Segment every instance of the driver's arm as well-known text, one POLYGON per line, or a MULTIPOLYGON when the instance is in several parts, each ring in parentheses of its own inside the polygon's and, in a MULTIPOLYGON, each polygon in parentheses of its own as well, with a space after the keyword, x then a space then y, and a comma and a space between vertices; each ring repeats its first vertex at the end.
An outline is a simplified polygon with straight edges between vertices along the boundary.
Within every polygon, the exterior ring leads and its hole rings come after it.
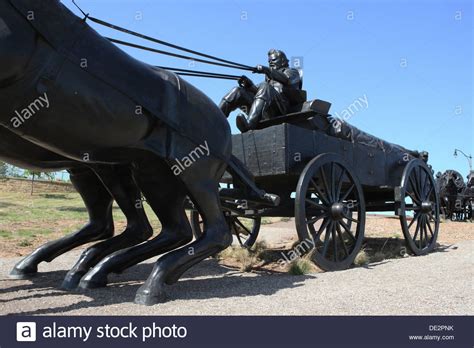
POLYGON ((263 73, 264 73, 271 79, 279 82, 286 86, 298 82, 299 78, 299 74, 296 70, 288 68, 284 70, 284 72, 264 66, 259 65, 261 66, 257 66, 257 71, 263 73))
MULTIPOLYGON (((289 85, 291 81, 290 77, 286 74, 285 73, 278 70, 273 69, 269 68, 267 73, 265 74, 271 79, 277 81, 285 85, 289 85)), ((285 71, 290 70, 288 69, 284 71, 287 72, 285 71)))

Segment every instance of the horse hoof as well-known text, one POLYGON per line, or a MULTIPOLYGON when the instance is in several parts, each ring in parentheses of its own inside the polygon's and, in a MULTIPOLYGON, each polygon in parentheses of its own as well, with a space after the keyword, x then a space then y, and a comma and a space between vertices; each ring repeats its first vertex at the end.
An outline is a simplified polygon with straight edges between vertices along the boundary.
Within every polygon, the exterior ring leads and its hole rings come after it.
POLYGON ((150 306, 157 304, 166 302, 167 301, 167 297, 165 291, 162 289, 158 290, 154 290, 152 293, 149 289, 143 289, 143 287, 142 286, 137 292, 134 302, 136 304, 150 306))
POLYGON ((15 266, 10 273, 9 276, 12 279, 20 279, 18 280, 25 279, 29 279, 36 276, 37 274, 37 267, 28 267, 20 268, 15 266))
POLYGON ((62 283, 61 288, 65 290, 73 290, 77 288, 84 274, 85 273, 72 273, 70 274, 68 273, 62 283))
POLYGON ((106 287, 108 282, 107 281, 107 276, 99 276, 96 274, 89 276, 87 274, 80 280, 79 287, 81 289, 93 289, 97 288, 106 287))

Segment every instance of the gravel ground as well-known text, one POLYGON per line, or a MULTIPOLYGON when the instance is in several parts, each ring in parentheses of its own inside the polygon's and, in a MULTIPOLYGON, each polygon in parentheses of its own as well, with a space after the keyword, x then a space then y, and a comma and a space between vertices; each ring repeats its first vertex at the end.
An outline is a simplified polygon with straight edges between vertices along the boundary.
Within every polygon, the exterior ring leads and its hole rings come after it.
MULTIPOLYGON (((343 271, 311 274, 304 276, 294 276, 286 274, 258 273, 243 273, 220 265, 213 259, 206 260, 192 269, 175 285, 168 288, 169 302, 149 307, 133 305, 134 294, 151 271, 154 259, 130 269, 121 275, 112 275, 110 287, 82 292, 66 292, 59 289, 63 277, 79 256, 80 250, 68 253, 49 264, 40 264, 40 275, 30 280, 10 280, 7 273, 20 258, 0 258, 0 314, 47 315, 473 315, 473 252, 474 241, 466 240, 442 248, 438 251, 426 256, 387 260, 343 271)), ((276 230, 281 230, 283 237, 288 235, 288 228, 264 227, 272 232, 273 237, 276 230)))

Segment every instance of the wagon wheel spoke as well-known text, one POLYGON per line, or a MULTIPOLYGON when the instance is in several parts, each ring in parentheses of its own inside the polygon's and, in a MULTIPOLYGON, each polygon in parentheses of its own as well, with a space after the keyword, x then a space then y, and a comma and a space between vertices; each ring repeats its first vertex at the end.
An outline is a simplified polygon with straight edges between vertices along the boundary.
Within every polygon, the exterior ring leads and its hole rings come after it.
POLYGON ((429 198, 428 190, 431 186, 430 179, 429 181, 429 177, 425 172, 425 177, 423 185, 423 199, 425 200, 429 198))
POLYGON ((427 243, 427 234, 426 230, 425 217, 423 217, 423 223, 420 230, 421 231, 420 236, 421 234, 420 239, 421 244, 420 248, 423 249, 427 243))
POLYGON ((322 183, 323 181, 324 188, 326 192, 330 202, 333 202, 334 200, 331 194, 326 177, 323 166, 321 166, 319 171, 321 175, 322 183))
POLYGON ((343 181, 344 174, 346 173, 346 169, 342 167, 341 173, 337 182, 337 187, 335 197, 336 201, 342 202, 340 201, 343 201, 338 198, 340 198, 343 181))
POLYGON ((355 187, 355 186, 353 183, 350 188, 348 190, 340 200, 340 202, 342 202, 347 199, 347 198, 353 190, 355 187))
POLYGON ((339 222, 346 232, 352 239, 355 243, 356 242, 356 238, 355 237, 350 230, 349 226, 343 221, 341 219, 339 222))
POLYGON ((359 221, 355 219, 352 219, 354 218, 348 216, 344 214, 343 213, 344 218, 345 218, 355 223, 359 223, 359 221))
POLYGON ((417 214, 415 214, 412 220, 408 226, 408 229, 410 229, 414 223, 416 221, 417 221, 420 215, 419 213, 417 214))
POLYGON ((333 244, 333 254, 334 252, 333 258, 335 262, 338 262, 338 253, 336 237, 336 222, 334 222, 332 226, 331 235, 332 240, 333 244))
POLYGON ((422 216, 420 220, 420 229, 419 248, 422 249, 423 249, 423 244, 424 228, 424 216, 422 216))
POLYGON ((341 241, 342 246, 346 256, 349 256, 349 253, 343 237, 342 234, 339 223, 337 223, 336 226, 337 233, 340 241, 341 241))
POLYGON ((413 172, 414 172, 416 186, 418 194, 418 196, 422 201, 422 184, 421 171, 421 167, 416 167, 413 172))
MULTIPOLYGON (((325 218, 322 223, 317 233, 313 235, 314 245, 318 241, 322 233, 327 227, 331 221, 330 219, 326 218, 325 218)), ((314 230, 314 225, 313 228, 314 230)))
POLYGON ((323 214, 318 216, 317 216, 306 221, 306 224, 309 225, 313 225, 318 221, 323 218, 326 218, 327 216, 327 214, 323 214))
MULTIPOLYGON (((359 207, 359 203, 357 202, 353 203, 350 203, 350 204, 349 208, 352 209, 358 208, 359 207)), ((349 202, 351 202, 350 200, 349 202)))
POLYGON ((412 241, 416 241, 416 238, 418 234, 420 226, 420 219, 417 219, 417 221, 414 235, 412 239, 414 240, 412 241))
POLYGON ((421 200, 420 200, 413 195, 414 194, 409 191, 406 191, 406 192, 408 195, 413 201, 414 202, 419 205, 421 205, 421 200))
POLYGON ((423 233, 424 243, 422 243, 422 248, 429 244, 428 234, 427 229, 427 219, 425 214, 423 217, 423 233))
POLYGON ((421 166, 419 167, 418 167, 419 185, 419 191, 422 196, 420 197, 423 198, 423 196, 424 190, 423 192, 425 182, 424 179, 425 178, 426 180, 427 176, 426 173, 421 166))
POLYGON ((314 225, 315 224, 307 224, 307 226, 310 232, 314 239, 315 234, 316 236, 316 231, 314 225))
POLYGON ((434 232, 430 223, 428 216, 426 216, 426 221, 425 232, 426 238, 428 242, 428 244, 430 244, 434 235, 434 232), (428 235, 428 231, 430 235, 429 237, 428 235))
POLYGON ((412 211, 417 211, 421 209, 421 205, 419 205, 411 204, 413 205, 407 204, 405 206, 405 210, 412 211))
POLYGON ((429 213, 428 214, 429 218, 433 220, 432 222, 436 222, 436 220, 432 214, 431 212, 429 213))
POLYGON ((306 198, 306 202, 320 209, 327 211, 328 209, 328 207, 326 206, 322 206, 324 205, 319 204, 308 198, 306 198))
POLYGON ((322 200, 325 205, 330 205, 329 199, 322 193, 316 183, 312 177, 310 180, 310 181, 313 187, 318 195, 318 197, 322 200))
POLYGON ((405 210, 410 211, 417 211, 421 210, 421 207, 419 206, 405 206, 405 210))
POLYGON ((423 175, 424 173, 421 169, 420 167, 418 171, 419 179, 418 186, 420 195, 420 199, 423 200, 424 200, 424 195, 425 179, 424 181, 425 176, 423 175))
MULTIPOLYGON (((248 236, 249 234, 250 236, 251 232, 238 218, 235 218, 234 222, 233 220, 233 224, 235 227, 235 223, 239 225, 247 234, 248 236)), ((237 229, 236 230, 237 232, 237 229)))
POLYGON ((322 255, 323 257, 327 254, 327 250, 329 245, 330 229, 331 231, 334 223, 331 221, 329 226, 326 230, 326 232, 324 240, 322 255))
POLYGON ((427 225, 430 233, 433 238, 434 234, 434 233, 430 223, 430 220, 428 219, 426 219, 427 225))
POLYGON ((430 182, 430 186, 428 187, 430 187, 426 197, 426 199, 430 199, 431 195, 431 194, 433 191, 433 184, 432 186, 430 182))
POLYGON ((331 188, 331 195, 334 203, 335 202, 337 201, 336 194, 336 189, 337 183, 336 185, 335 170, 335 164, 333 161, 331 164, 331 185, 330 190, 331 188))
MULTIPOLYGON (((410 174, 409 180, 410 184, 415 195, 416 196, 416 201, 421 202, 421 197, 418 190, 416 183, 416 174, 414 174, 415 178, 414 180, 410 174), (415 180, 415 183, 412 181, 415 180)), ((415 199, 414 197, 410 196, 413 199, 415 199)), ((408 189, 407 192, 409 192, 408 189)))

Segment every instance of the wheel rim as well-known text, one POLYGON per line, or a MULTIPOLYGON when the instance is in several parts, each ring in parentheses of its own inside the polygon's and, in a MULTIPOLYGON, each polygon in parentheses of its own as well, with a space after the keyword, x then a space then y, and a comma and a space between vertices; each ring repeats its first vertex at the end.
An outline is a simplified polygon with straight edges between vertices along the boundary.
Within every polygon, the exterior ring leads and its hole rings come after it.
POLYGON ((402 180, 401 210, 400 219, 404 235, 409 248, 416 255, 422 255, 431 251, 435 246, 439 228, 439 198, 438 193, 435 187, 435 183, 429 168, 420 160, 414 160, 407 165, 402 180), (409 217, 406 212, 410 212, 409 217))
POLYGON ((361 185, 351 169, 337 154, 325 154, 317 157, 310 162, 302 173, 298 185, 296 193, 296 224, 299 236, 302 242, 309 237, 313 245, 313 261, 321 268, 325 270, 339 270, 348 268, 353 262, 359 251, 364 237, 365 217, 365 207, 361 185))

